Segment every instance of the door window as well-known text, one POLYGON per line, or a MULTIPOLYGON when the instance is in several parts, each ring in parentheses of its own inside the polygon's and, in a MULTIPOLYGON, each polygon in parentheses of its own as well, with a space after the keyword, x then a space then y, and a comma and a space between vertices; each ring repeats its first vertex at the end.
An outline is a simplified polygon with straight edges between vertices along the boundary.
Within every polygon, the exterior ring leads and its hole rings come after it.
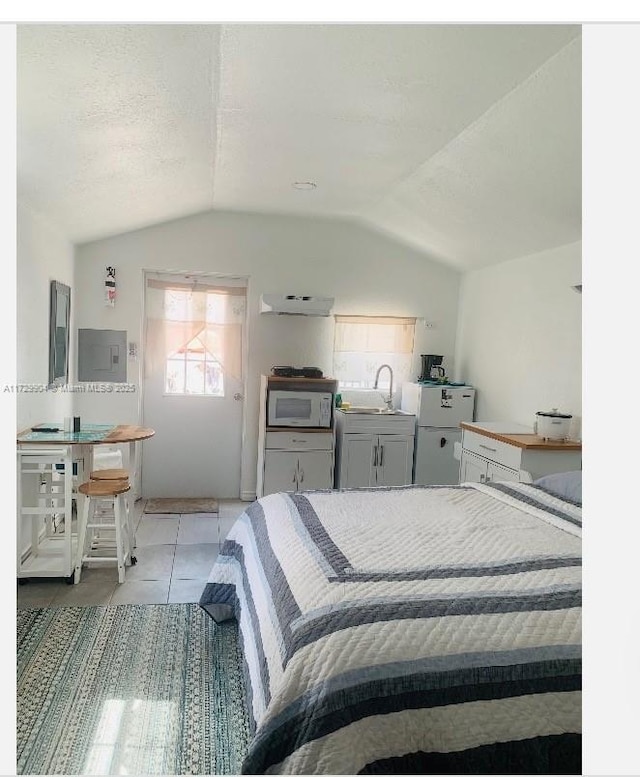
POLYGON ((162 372, 165 393, 170 395, 224 397, 229 376, 237 381, 242 380, 242 329, 245 313, 246 289, 238 287, 219 287, 197 283, 191 286, 180 282, 148 279, 147 349, 145 363, 146 376, 162 372))

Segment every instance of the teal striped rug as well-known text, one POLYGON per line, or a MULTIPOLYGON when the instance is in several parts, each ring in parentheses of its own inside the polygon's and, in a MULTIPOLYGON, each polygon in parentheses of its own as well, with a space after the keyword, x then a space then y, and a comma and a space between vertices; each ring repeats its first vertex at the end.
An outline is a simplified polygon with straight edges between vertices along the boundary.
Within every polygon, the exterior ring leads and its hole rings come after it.
POLYGON ((167 604, 18 610, 17 729, 17 774, 122 774, 135 775, 238 774, 249 741, 241 658, 235 621, 217 625, 195 604, 167 604))

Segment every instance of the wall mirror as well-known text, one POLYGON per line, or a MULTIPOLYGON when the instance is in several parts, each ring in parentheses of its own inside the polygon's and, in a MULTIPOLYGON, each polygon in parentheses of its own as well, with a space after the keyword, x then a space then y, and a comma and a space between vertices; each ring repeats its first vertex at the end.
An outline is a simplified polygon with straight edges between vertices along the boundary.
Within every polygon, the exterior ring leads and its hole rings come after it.
POLYGON ((70 287, 56 281, 51 281, 50 294, 50 330, 49 353, 49 385, 65 385, 68 381, 69 349, 70 299, 71 291, 70 287))

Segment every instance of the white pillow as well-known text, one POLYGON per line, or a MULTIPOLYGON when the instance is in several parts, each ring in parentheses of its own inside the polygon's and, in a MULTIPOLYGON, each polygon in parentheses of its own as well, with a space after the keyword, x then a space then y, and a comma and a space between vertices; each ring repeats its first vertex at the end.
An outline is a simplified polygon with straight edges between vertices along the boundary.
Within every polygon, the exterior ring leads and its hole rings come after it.
POLYGON ((534 481, 534 484, 553 494, 572 502, 582 504, 582 471, 572 471, 569 472, 553 474, 542 477, 534 481))

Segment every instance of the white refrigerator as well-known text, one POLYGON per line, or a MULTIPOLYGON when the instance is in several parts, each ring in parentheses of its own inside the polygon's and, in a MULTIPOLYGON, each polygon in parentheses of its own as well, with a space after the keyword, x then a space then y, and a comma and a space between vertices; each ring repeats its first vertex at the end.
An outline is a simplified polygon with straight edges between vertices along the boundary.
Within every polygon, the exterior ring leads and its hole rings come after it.
POLYGON ((413 483, 423 485, 444 485, 457 484, 459 480, 459 462, 454 457, 454 443, 461 440, 462 431, 459 425, 462 421, 473 421, 475 400, 475 389, 468 386, 432 385, 416 383, 406 383, 402 385, 401 409, 416 415, 416 429, 414 453, 413 483))

